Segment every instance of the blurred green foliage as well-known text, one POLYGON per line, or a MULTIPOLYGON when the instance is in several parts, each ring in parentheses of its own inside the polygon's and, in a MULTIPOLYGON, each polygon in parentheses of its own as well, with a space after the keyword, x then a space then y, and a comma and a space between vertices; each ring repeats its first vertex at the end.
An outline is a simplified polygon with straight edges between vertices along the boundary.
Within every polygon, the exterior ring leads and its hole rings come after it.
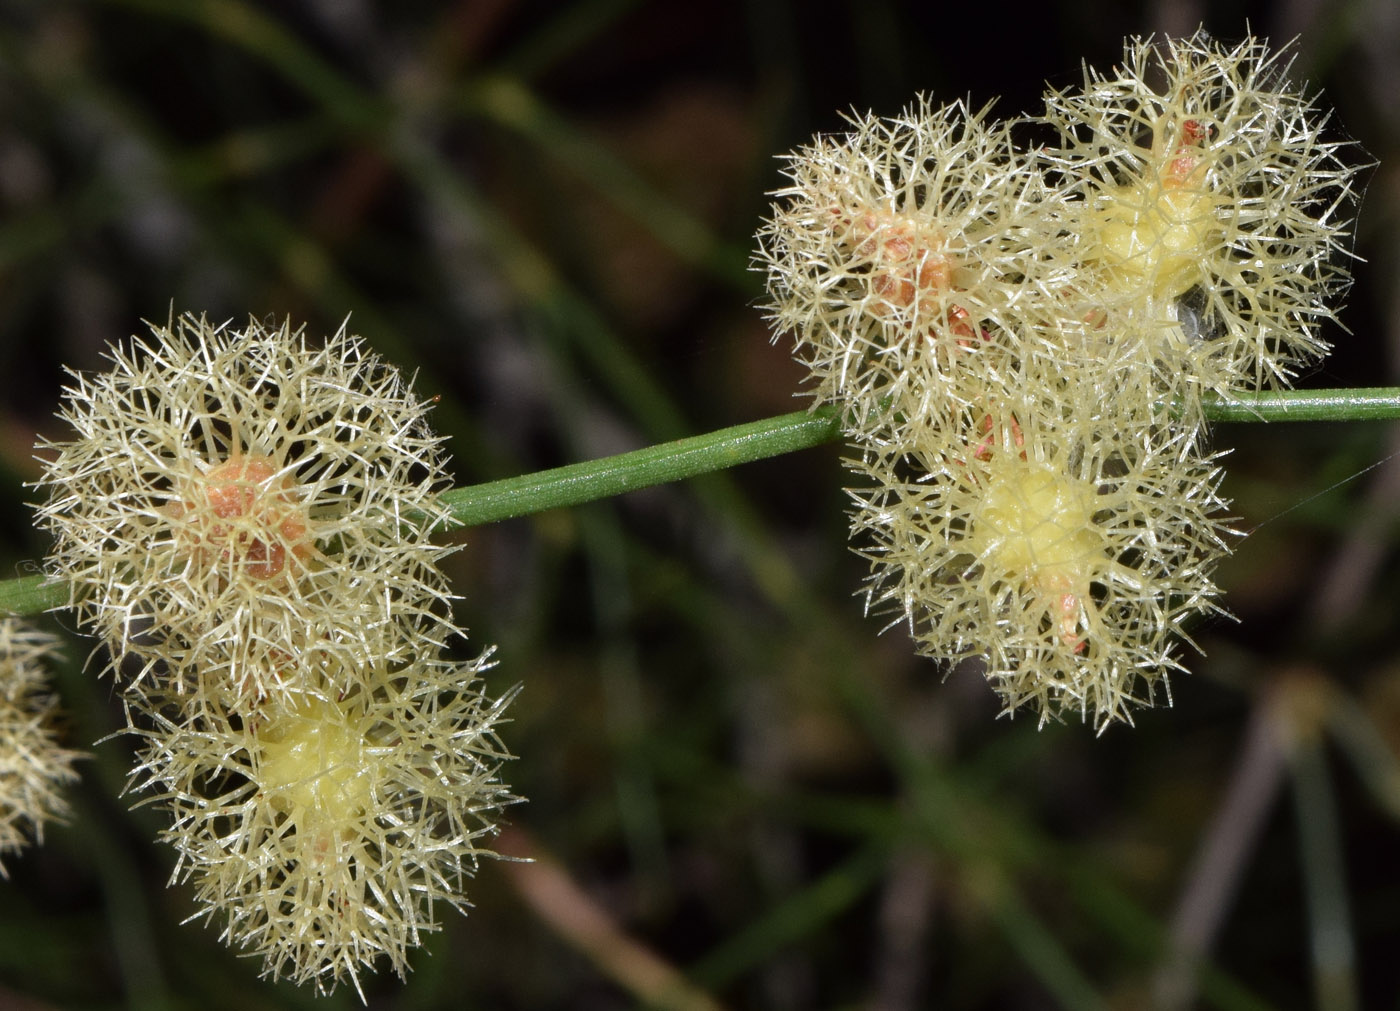
MULTIPOLYGON (((1220 426, 1240 528, 1255 531, 1219 576, 1234 615, 1196 630, 1207 656, 1173 684, 1174 706, 1109 731, 1002 720, 975 669, 946 672, 913 657, 905 633, 860 615, 861 563, 846 551, 840 452, 829 446, 700 480, 469 531, 449 564, 475 642, 501 644, 492 691, 525 685, 504 736, 518 757, 505 776, 523 797, 503 845, 550 861, 482 866, 468 919, 448 918, 407 981, 366 979, 373 1007, 610 1008, 646 1005, 637 965, 645 950, 690 981, 675 1006, 917 1008, 1392 1006, 1400 981, 1392 946, 1400 926, 1400 650, 1396 445, 1384 425, 1220 426), (584 907, 610 927, 597 945, 558 926, 584 907), (574 890, 530 891, 532 868, 559 867, 574 890)), ((16 575, 44 554, 25 503, 35 432, 52 434, 64 368, 100 368, 105 343, 186 309, 222 318, 290 316, 328 333, 343 319, 433 396, 461 484, 506 476, 790 411, 802 371, 767 337, 748 251, 784 151, 841 124, 840 109, 896 111, 917 91, 1033 113, 1044 81, 1076 80, 1080 59, 1110 65, 1127 33, 1194 30, 1172 8, 1059 0, 1022 19, 995 5, 476 0, 375 5, 365 0, 0 0, 0 469, 0 550, 16 575)), ((74 797, 75 815, 0 881, 0 1005, 39 1008, 334 1008, 355 1002, 267 984, 199 924, 185 888, 165 888, 174 857, 153 843, 160 818, 119 799, 132 747, 120 738, 96 745, 74 797)), ((1393 79, 1400 43, 1384 0, 1339 6, 1213 4, 1205 26, 1223 37, 1304 34, 1297 65, 1380 165, 1362 211, 1359 276, 1336 353, 1310 385, 1394 383, 1397 341, 1393 79)), ((111 685, 81 668, 91 645, 61 612, 48 621, 72 637, 60 684, 71 718, 70 743, 93 743, 122 725, 111 685)))

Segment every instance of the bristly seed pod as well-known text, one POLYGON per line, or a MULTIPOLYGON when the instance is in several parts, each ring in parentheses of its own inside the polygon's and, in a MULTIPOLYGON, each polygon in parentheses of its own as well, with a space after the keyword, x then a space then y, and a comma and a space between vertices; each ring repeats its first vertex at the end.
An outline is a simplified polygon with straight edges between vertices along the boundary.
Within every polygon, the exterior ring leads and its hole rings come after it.
POLYGON ((757 267, 766 271, 775 336, 792 333, 797 357, 811 368, 815 403, 838 403, 851 433, 876 437, 899 415, 957 407, 962 372, 997 368, 1030 319, 1022 310, 1039 286, 1049 293, 1064 286, 1062 259, 1046 255, 1043 235, 1030 228, 1046 195, 1042 180, 1013 148, 1007 128, 989 119, 987 108, 971 113, 961 102, 936 108, 920 98, 896 119, 856 118, 846 136, 821 137, 788 157, 789 184, 775 193, 781 199, 758 235, 757 267))
POLYGON ((465 911, 465 881, 483 855, 502 807, 514 800, 497 776, 507 753, 494 734, 513 692, 494 702, 483 696, 476 675, 488 665, 485 657, 464 667, 428 654, 406 665, 372 660, 353 673, 336 670, 333 657, 307 657, 298 676, 281 680, 305 686, 239 709, 221 708, 215 700, 177 722, 156 713, 131 784, 172 817, 163 837, 178 851, 173 880, 192 882, 203 916, 223 923, 223 940, 262 956, 264 976, 309 982, 325 994, 348 978, 359 989, 359 972, 384 959, 401 977, 407 970, 407 953, 440 925, 434 907, 438 900, 465 911), (351 684, 344 694, 327 690, 329 684, 351 684))
POLYGON ((945 661, 985 657, 987 677, 1010 713, 1026 706, 1044 719, 1071 712, 1101 729, 1114 720, 1130 721, 1133 707, 1152 704, 1155 692, 1180 665, 1175 653, 1188 617, 1219 611, 1210 571, 1227 550, 1228 528, 1221 523, 1220 468, 1198 455, 1193 439, 1103 415, 1064 419, 1052 401, 989 402, 982 422, 958 448, 940 436, 932 447, 904 444, 898 454, 866 452, 850 464, 869 485, 854 492, 853 537, 872 566, 866 606, 909 626, 921 653, 945 661))
POLYGON ((1284 384, 1328 350, 1319 325, 1333 320, 1349 281, 1351 215, 1358 197, 1355 144, 1328 137, 1330 116, 1288 78, 1292 57, 1251 38, 1231 48, 1200 33, 1184 39, 1130 39, 1122 63, 1108 75, 1087 68, 1083 89, 1048 92, 1043 120, 1057 131, 1060 144, 1041 153, 1052 182, 1068 199, 1048 205, 1064 214, 1050 228, 1078 235, 1080 318, 1092 320, 1105 354, 1109 344, 1138 355, 1168 395, 1194 402, 1205 389, 1228 393, 1284 384))
POLYGON ((75 430, 72 439, 41 443, 45 473, 37 485, 48 494, 37 518, 56 537, 48 571, 72 584, 72 604, 120 654, 135 653, 143 663, 142 679, 174 695, 215 690, 250 700, 305 687, 280 678, 292 665, 265 662, 313 651, 338 656, 341 671, 361 669, 366 650, 404 640, 393 630, 447 609, 450 596, 436 562, 449 548, 431 543, 428 531, 449 521, 435 497, 446 483, 440 440, 426 426, 427 408, 402 376, 342 330, 320 347, 310 345, 301 330, 251 323, 241 332, 187 315, 126 348, 113 347, 110 372, 76 376, 61 415, 75 430), (198 670, 200 683, 179 680, 198 670))

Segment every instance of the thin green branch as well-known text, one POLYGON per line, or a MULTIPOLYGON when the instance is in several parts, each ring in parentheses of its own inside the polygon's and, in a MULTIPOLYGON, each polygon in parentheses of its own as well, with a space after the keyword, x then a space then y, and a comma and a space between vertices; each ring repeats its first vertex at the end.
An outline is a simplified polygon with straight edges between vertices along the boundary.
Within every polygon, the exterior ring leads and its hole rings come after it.
POLYGON ((1210 420, 1224 422, 1332 421, 1345 422, 1400 419, 1400 386, 1360 389, 1294 390, 1239 394, 1228 397, 1215 395, 1207 397, 1204 405, 1205 415, 1210 420))
MULTIPOLYGON (((449 491, 442 496, 458 526, 473 526, 589 502, 664 483, 673 482, 837 440, 841 435, 837 411, 828 406, 811 411, 799 411, 604 458, 449 491)), ((1204 415, 1211 420, 1229 422, 1400 420, 1400 388, 1375 388, 1362 390, 1286 391, 1207 398, 1204 415)), ((41 574, 0 581, 0 614, 32 614, 64 606, 70 597, 67 585, 47 582, 41 574)))
POLYGON ((0 614, 12 614, 17 615, 34 614, 66 606, 70 598, 70 587, 64 582, 49 582, 43 574, 37 574, 0 581, 0 614))
MULTIPOLYGON (((588 502, 663 483, 667 483, 836 440, 841 435, 836 414, 830 406, 813 411, 801 411, 609 457, 447 492, 443 497, 460 525, 472 526, 588 502)), ((1285 391, 1206 398, 1205 413, 1209 419, 1222 422, 1337 421, 1400 419, 1400 391, 1399 387, 1356 390, 1285 391)))
POLYGON ((827 407, 811 411, 800 411, 594 460, 446 492, 442 497, 461 526, 472 526, 597 500, 664 483, 672 482, 833 441, 841 435, 835 410, 827 407))

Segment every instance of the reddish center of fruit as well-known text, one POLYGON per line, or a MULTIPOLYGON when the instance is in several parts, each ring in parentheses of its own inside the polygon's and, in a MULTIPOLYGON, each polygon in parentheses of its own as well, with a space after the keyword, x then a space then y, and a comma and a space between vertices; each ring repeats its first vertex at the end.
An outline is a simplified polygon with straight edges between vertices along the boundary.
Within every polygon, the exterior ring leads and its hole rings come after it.
POLYGON ((218 550, 222 559, 237 561, 242 572, 256 579, 271 580, 285 571, 289 557, 305 559, 311 552, 307 519, 289 491, 289 478, 276 479, 277 469, 264 456, 236 457, 216 466, 201 478, 207 511, 200 541, 202 545, 218 550))

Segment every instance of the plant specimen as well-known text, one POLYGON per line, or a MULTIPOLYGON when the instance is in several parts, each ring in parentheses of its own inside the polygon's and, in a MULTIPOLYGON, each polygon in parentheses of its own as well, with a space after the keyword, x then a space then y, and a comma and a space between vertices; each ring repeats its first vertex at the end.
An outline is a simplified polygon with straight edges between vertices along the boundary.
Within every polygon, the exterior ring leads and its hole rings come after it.
MULTIPOLYGON (((1228 48, 1201 35, 1179 40, 1129 40, 1121 68, 1047 94, 1044 114, 1003 124, 985 107, 916 100, 897 116, 855 115, 845 136, 820 137, 786 158, 787 180, 758 236, 757 264, 768 274, 770 318, 809 369, 814 412, 478 488, 448 489, 445 453, 410 382, 343 330, 320 343, 287 323, 218 324, 187 314, 111 350, 109 370, 74 376, 62 414, 73 434, 42 444, 39 523, 54 536, 49 583, 106 644, 140 752, 130 789, 167 818, 175 875, 228 942, 261 958, 264 974, 331 990, 381 963, 402 974, 442 903, 456 907, 511 795, 497 773, 507 754, 496 736, 510 693, 492 702, 481 689, 486 660, 452 662, 451 596, 433 535, 449 527, 583 501, 844 435, 851 446, 853 548, 870 563, 866 608, 909 630, 919 652, 948 665, 974 659, 1008 713, 1078 718, 1100 730, 1169 695, 1195 620, 1222 612, 1214 571, 1233 539, 1205 420, 1226 400, 1281 385, 1322 355, 1346 285, 1357 168, 1313 100, 1287 81, 1287 61, 1253 40, 1228 48)), ((71 776, 64 751, 15 739, 11 751, 49 768, 44 790, 71 776)), ((36 788, 16 824, 35 836, 61 802, 36 788)), ((48 711, 32 693, 15 712, 48 711)))

